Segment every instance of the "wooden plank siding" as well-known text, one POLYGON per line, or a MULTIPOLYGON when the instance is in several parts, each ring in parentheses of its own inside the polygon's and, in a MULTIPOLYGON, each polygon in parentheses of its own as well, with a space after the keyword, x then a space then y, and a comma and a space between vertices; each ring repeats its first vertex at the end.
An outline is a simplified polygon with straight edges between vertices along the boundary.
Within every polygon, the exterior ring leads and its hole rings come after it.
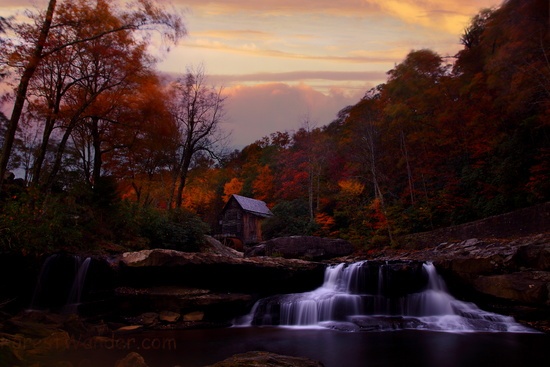
POLYGON ((222 236, 227 237, 234 237, 240 239, 245 244, 257 243, 262 241, 262 235, 261 226, 262 220, 271 215, 271 212, 265 206, 265 212, 260 213, 252 212, 243 208, 241 203, 250 204, 261 204, 265 205, 265 203, 250 198, 238 197, 239 201, 233 195, 224 208, 221 221, 222 236))

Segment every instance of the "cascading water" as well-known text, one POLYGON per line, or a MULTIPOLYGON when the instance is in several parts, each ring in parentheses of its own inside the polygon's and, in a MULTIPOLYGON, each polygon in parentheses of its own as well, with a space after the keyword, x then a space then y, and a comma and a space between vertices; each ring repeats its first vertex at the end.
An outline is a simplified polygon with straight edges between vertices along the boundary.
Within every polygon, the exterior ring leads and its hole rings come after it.
POLYGON ((30 307, 31 310, 39 309, 41 305, 40 306, 39 302, 43 295, 47 290, 46 289, 45 280, 48 279, 48 275, 53 263, 57 261, 58 255, 56 254, 48 257, 44 262, 41 267, 32 297, 30 307))
POLYGON ((47 310, 60 311, 66 313, 76 313, 82 297, 87 273, 91 262, 91 258, 87 258, 83 259, 77 256, 71 256, 56 254, 48 257, 44 262, 39 273, 37 281, 30 305, 30 310, 47 310))
POLYGON ((64 313, 77 313, 79 304, 80 305, 86 277, 91 260, 88 256, 83 262, 78 265, 76 273, 67 301, 66 305, 64 308, 64 313))
POLYGON ((416 329, 447 331, 534 332, 516 323, 513 318, 481 310, 475 304, 459 301, 449 294, 444 281, 438 274, 432 263, 374 263, 365 261, 352 264, 340 264, 326 268, 323 286, 313 291, 304 293, 273 296, 258 301, 254 306, 251 313, 241 321, 241 324, 256 325, 315 326, 326 327, 350 331, 375 330, 416 329))

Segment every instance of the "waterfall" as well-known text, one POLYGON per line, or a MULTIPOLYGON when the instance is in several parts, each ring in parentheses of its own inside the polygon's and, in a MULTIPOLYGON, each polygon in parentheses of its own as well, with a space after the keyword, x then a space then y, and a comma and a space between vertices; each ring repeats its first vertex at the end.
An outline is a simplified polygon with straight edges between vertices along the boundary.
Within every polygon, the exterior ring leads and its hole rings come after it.
POLYGON ((55 262, 58 256, 57 254, 50 256, 46 258, 40 269, 36 284, 32 297, 30 305, 31 310, 39 309, 40 307, 39 301, 43 296, 46 291, 46 286, 45 281, 48 277, 48 275, 53 263, 55 262))
POLYGON ((254 306, 251 312, 241 323, 248 325, 273 325, 314 327, 326 327, 344 330, 381 330, 414 329, 445 331, 531 332, 533 331, 516 323, 513 318, 481 310, 474 304, 457 300, 449 293, 442 277, 438 274, 434 265, 430 263, 380 262, 370 262, 364 261, 351 264, 340 264, 327 267, 323 285, 315 290, 305 293, 278 295, 259 300, 254 306))
POLYGON ((78 265, 76 273, 64 310, 65 313, 77 313, 79 304, 81 303, 81 298, 89 266, 91 261, 91 257, 87 257, 85 260, 78 265))
POLYGON ((29 309, 32 310, 41 310, 60 311, 66 313, 76 313, 79 304, 81 303, 86 277, 91 261, 90 257, 83 259, 78 256, 74 256, 55 254, 46 258, 39 272, 29 309))

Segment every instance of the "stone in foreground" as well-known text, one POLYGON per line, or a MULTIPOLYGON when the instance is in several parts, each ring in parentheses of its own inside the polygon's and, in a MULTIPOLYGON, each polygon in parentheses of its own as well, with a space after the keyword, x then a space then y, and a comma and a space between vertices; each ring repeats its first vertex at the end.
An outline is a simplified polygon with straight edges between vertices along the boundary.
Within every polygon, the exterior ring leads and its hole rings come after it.
POLYGON ((207 367, 255 367, 259 366, 272 367, 325 367, 322 363, 305 358, 280 355, 268 352, 254 351, 235 355, 223 361, 214 364, 207 367))

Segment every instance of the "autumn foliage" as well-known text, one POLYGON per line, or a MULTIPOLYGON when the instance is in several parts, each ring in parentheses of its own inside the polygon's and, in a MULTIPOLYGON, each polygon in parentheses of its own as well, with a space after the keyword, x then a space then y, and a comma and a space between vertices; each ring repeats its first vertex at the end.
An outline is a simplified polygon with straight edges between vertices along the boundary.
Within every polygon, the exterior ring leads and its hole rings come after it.
MULTIPOLYGON (((506 1, 499 9, 480 11, 461 37, 463 48, 454 59, 445 58, 428 49, 412 50, 403 61, 388 72, 387 82, 368 91, 358 103, 341 110, 336 120, 322 128, 298 130, 284 147, 277 146, 272 137, 267 137, 247 147, 227 164, 227 170, 242 182, 260 182, 272 192, 268 199, 279 206, 285 202, 296 204, 299 199, 312 214, 308 230, 313 234, 344 237, 360 245, 399 245, 398 237, 402 234, 429 230, 470 221, 546 201, 550 198, 549 144, 550 38, 548 4, 544 1, 506 1), (266 168, 277 174, 266 184, 266 168), (232 164, 246 166, 246 170, 234 170, 232 164)), ((243 195, 259 195, 259 191, 245 185, 243 195)), ((303 213, 294 219, 299 224, 307 214, 303 213)))
MULTIPOLYGON (((398 246, 401 235, 463 223, 550 200, 550 38, 548 1, 542 0, 506 0, 499 8, 483 10, 473 18, 460 40, 464 48, 453 57, 444 57, 429 49, 412 50, 403 61, 387 72, 387 82, 368 91, 355 105, 345 106, 331 124, 314 128, 307 123, 296 132, 276 132, 229 154, 214 143, 222 142, 219 135, 212 135, 221 119, 222 91, 205 86, 205 74, 187 74, 176 83, 178 94, 155 71, 154 62, 147 53, 146 40, 133 37, 130 28, 45 56, 29 85, 29 99, 9 167, 27 172, 22 182, 9 181, 2 189, 4 214, 0 215, 0 230, 4 234, 17 229, 12 222, 18 210, 29 220, 46 227, 53 210, 64 205, 53 205, 56 193, 71 194, 64 204, 73 211, 62 218, 88 218, 102 224, 126 222, 85 209, 86 201, 98 199, 99 182, 114 182, 109 192, 114 196, 107 202, 111 215, 129 201, 136 217, 151 218, 152 213, 173 211, 181 206, 186 214, 174 214, 143 221, 161 226, 148 231, 170 243, 174 239, 161 233, 171 225, 170 218, 188 218, 187 209, 207 222, 214 233, 218 230, 218 214, 232 193, 264 200, 276 215, 265 222, 264 233, 271 237, 300 234, 340 237, 353 241, 357 246, 398 246), (204 110, 191 110, 198 100, 204 110), (35 138, 30 131, 41 132, 35 138)), ((77 27, 68 21, 63 32, 53 29, 49 47, 100 27, 116 27, 122 19, 104 2, 95 9, 83 0, 72 6, 64 2, 58 14, 70 20, 71 11, 81 7, 92 18, 102 11, 101 23, 77 27)), ((14 70, 28 50, 2 41, 14 70)), ((35 29, 20 28, 20 34, 32 40, 35 29)), ((129 241, 129 235, 115 237, 111 229, 112 242, 129 241)), ((71 232, 66 235, 80 241, 82 236, 71 232)), ((51 224, 59 230, 59 219, 51 219, 51 224)), ((8 119, 2 119, 2 134, 8 119)))

